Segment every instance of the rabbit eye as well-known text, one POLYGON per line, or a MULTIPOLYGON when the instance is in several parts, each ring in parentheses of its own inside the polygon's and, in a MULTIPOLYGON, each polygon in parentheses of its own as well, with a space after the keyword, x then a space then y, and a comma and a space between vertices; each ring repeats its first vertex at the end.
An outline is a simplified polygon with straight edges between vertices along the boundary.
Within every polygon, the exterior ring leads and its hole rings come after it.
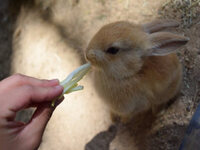
POLYGON ((107 49, 106 52, 106 53, 113 54, 114 55, 118 53, 119 49, 115 47, 111 47, 107 49))

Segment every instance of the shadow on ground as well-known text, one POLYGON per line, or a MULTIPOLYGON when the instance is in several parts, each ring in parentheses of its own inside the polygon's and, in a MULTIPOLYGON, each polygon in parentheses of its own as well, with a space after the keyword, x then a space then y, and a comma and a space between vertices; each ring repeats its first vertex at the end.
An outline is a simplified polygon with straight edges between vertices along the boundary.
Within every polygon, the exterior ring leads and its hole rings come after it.
POLYGON ((0 0, 0 80, 1 80, 8 76, 10 72, 11 67, 11 63, 12 47, 12 42, 13 26, 14 18, 10 17, 8 13, 8 11, 9 1, 0 0))
POLYGON ((113 125, 111 126, 110 126, 108 130, 104 131, 103 131, 99 133, 92 139, 86 144, 85 149, 86 150, 109 150, 109 148, 110 144, 115 137, 117 132, 117 127, 113 125))

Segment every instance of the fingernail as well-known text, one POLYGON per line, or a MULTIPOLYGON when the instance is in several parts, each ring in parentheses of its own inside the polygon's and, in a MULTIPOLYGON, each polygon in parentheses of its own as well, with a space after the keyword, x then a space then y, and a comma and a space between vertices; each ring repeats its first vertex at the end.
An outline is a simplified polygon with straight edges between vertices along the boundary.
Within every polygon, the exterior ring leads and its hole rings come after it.
POLYGON ((62 87, 64 86, 58 85, 54 87, 56 91, 63 91, 64 88, 62 87))

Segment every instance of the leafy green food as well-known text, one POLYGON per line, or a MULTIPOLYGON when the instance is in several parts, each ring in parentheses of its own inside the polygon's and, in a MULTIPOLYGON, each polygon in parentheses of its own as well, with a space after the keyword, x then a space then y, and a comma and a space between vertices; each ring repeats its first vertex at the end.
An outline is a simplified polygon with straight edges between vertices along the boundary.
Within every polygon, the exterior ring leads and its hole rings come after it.
MULTIPOLYGON (((61 96, 59 98, 63 96, 64 94, 68 94, 72 92, 82 90, 84 87, 82 85, 78 85, 78 83, 77 82, 81 80, 83 77, 89 70, 91 66, 91 65, 92 64, 88 63, 86 64, 85 64, 81 66, 68 75, 68 77, 61 82, 60 81, 60 86, 61 84, 64 88, 63 92, 61 96)), ((52 105, 53 108, 55 105, 55 101, 54 99, 51 105, 52 105)))

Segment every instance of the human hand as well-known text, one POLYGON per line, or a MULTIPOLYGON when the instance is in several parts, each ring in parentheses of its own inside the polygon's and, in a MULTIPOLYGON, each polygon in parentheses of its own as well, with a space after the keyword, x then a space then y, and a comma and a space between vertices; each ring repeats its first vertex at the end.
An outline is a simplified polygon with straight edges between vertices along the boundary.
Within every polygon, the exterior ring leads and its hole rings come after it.
MULTIPOLYGON (((0 82, 0 150, 34 150, 38 148, 42 138, 42 136, 48 121, 50 118, 52 113, 55 108, 51 108, 51 101, 61 95, 63 90, 63 87, 59 85, 59 80, 41 80, 34 78, 22 75, 14 75, 5 79, 0 82), (30 107, 36 107, 36 110, 33 115, 31 119, 27 124, 15 121, 15 116, 18 111, 30 107)), ((58 105, 64 98, 56 101, 58 105)))

